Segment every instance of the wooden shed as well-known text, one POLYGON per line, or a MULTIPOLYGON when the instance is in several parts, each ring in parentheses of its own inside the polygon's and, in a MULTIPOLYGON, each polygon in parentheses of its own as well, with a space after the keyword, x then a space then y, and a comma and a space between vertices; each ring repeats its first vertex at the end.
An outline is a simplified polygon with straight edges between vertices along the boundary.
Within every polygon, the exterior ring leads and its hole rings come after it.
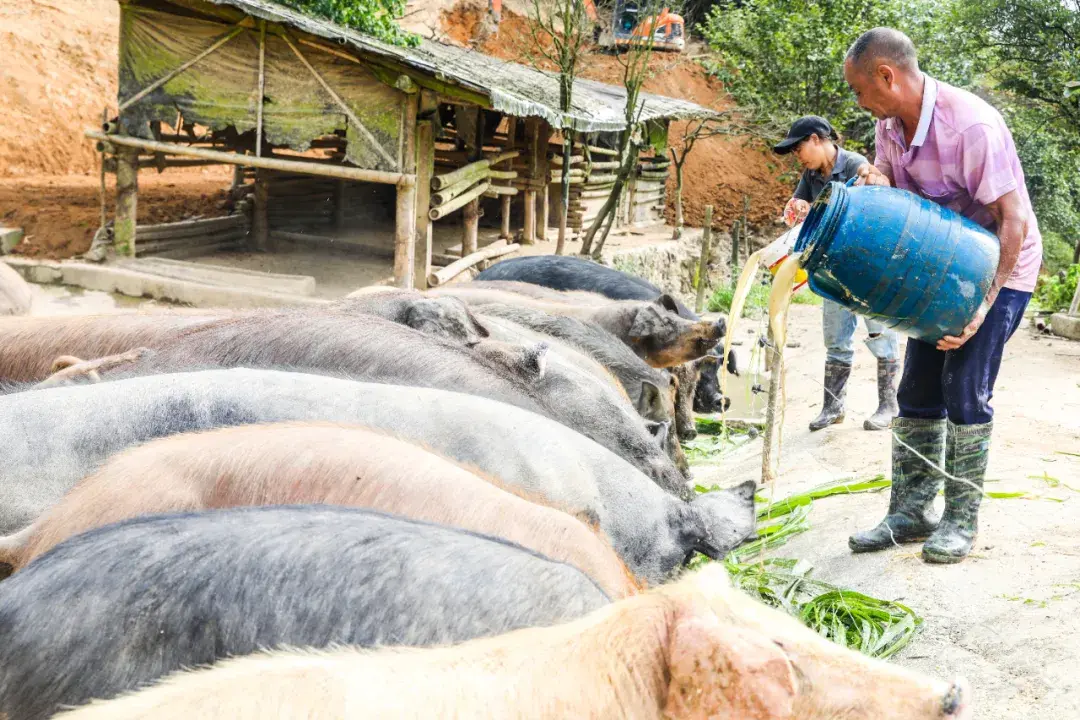
MULTIPOLYGON (((121 0, 118 112, 88 136, 98 141, 108 169, 116 173, 117 202, 112 241, 117 254, 178 256, 221 249, 272 250, 281 243, 335 236, 351 226, 385 229, 384 240, 353 245, 360 251, 393 259, 394 284, 407 287, 443 282, 467 265, 508 252, 541 236, 559 211, 559 165, 563 138, 575 143, 570 227, 585 228, 612 190, 616 134, 624 128, 624 88, 583 80, 575 82, 574 107, 566 114, 558 111, 558 76, 461 48, 428 41, 412 48, 394 46, 266 0, 121 0), (138 170, 219 163, 234 165, 238 216, 177 226, 136 226, 138 170), (433 228, 452 223, 461 241, 453 247, 434 247, 433 228), (481 217, 499 218, 497 239, 480 248, 478 231, 481 217)), ((642 93, 640 120, 658 151, 640 160, 616 222, 642 225, 662 222, 668 164, 662 147, 670 120, 711 116, 711 111, 696 104, 642 93)))

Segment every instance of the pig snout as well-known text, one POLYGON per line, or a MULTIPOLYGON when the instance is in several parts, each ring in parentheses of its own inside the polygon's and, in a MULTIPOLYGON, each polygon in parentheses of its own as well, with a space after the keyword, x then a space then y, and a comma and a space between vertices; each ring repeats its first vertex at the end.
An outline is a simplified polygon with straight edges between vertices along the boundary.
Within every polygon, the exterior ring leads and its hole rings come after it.
POLYGON ((970 701, 971 695, 970 686, 964 678, 957 678, 946 692, 942 702, 942 717, 946 720, 974 720, 974 715, 970 701))

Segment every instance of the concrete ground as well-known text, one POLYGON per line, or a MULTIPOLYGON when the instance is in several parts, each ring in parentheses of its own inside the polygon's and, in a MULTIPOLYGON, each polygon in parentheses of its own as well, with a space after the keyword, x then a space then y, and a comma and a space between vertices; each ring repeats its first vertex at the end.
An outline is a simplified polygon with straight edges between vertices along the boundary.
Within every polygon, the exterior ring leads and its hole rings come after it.
MULTIPOLYGON (((1033 334, 1026 323, 1008 344, 993 401, 995 428, 987 485, 989 491, 1027 491, 1034 499, 987 499, 980 515, 980 534, 972 557, 958 566, 929 566, 920 560, 918 544, 855 557, 847 548, 847 535, 878 523, 887 508, 887 493, 830 497, 817 502, 810 514, 811 529, 772 553, 777 556, 807 559, 814 564, 816 578, 910 606, 925 619, 924 629, 895 661, 941 677, 964 676, 975 686, 976 716, 982 720, 1080 718, 1080 519, 1080 343, 1033 334)), ((875 360, 862 344, 866 328, 857 329, 858 348, 848 395, 848 417, 844 423, 811 435, 806 425, 819 412, 822 400, 821 374, 824 357, 819 307, 793 306, 789 338, 800 346, 787 349, 787 397, 780 471, 773 491, 777 499, 845 476, 866 477, 889 472, 890 435, 862 430, 862 420, 876 408, 875 360)), ((760 439, 709 467, 696 468, 698 482, 729 484, 748 478, 760 478, 760 439)), ((739 335, 759 321, 744 320, 739 335)))

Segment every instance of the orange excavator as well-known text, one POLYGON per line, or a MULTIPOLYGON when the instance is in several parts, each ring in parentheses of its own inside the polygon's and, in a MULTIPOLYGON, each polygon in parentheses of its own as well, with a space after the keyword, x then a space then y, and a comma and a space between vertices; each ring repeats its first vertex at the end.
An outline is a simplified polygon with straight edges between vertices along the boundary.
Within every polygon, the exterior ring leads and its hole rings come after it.
POLYGON ((669 8, 664 8, 656 15, 643 17, 644 9, 635 0, 616 0, 610 24, 601 21, 593 0, 584 0, 587 14, 598 27, 598 32, 595 39, 600 47, 617 49, 644 42, 652 35, 654 49, 677 52, 681 52, 685 49, 686 36, 684 19, 679 15, 671 12, 669 8))

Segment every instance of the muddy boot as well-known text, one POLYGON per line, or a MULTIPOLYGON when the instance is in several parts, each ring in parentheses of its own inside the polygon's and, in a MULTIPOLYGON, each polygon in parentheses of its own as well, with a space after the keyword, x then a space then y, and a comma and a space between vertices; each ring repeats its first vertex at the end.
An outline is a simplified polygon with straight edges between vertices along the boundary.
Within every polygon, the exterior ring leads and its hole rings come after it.
POLYGON ((877 366, 877 377, 879 401, 879 406, 874 414, 864 421, 864 430, 883 430, 889 428, 891 422, 898 414, 899 410, 897 399, 896 378, 898 371, 898 361, 878 359, 877 366))
POLYGON ((959 563, 969 554, 977 533, 977 517, 982 498, 984 478, 987 465, 993 422, 983 424, 958 426, 949 422, 945 469, 948 474, 959 479, 947 478, 945 482, 945 511, 937 528, 923 546, 923 560, 932 563, 959 563))
POLYGON ((809 430, 816 431, 824 428, 829 425, 841 423, 844 419, 844 401, 846 393, 846 386, 851 370, 851 365, 837 362, 826 362, 824 380, 824 401, 822 410, 818 417, 809 423, 809 430))
POLYGON ((849 537, 849 546, 853 552, 867 552, 885 549, 901 543, 925 540, 937 528, 938 520, 932 509, 933 502, 945 478, 940 468, 944 465, 947 421, 907 418, 896 418, 892 423, 892 482, 888 512, 884 520, 871 530, 860 532, 849 537), (927 463, 919 455, 928 459, 933 465, 927 463))

